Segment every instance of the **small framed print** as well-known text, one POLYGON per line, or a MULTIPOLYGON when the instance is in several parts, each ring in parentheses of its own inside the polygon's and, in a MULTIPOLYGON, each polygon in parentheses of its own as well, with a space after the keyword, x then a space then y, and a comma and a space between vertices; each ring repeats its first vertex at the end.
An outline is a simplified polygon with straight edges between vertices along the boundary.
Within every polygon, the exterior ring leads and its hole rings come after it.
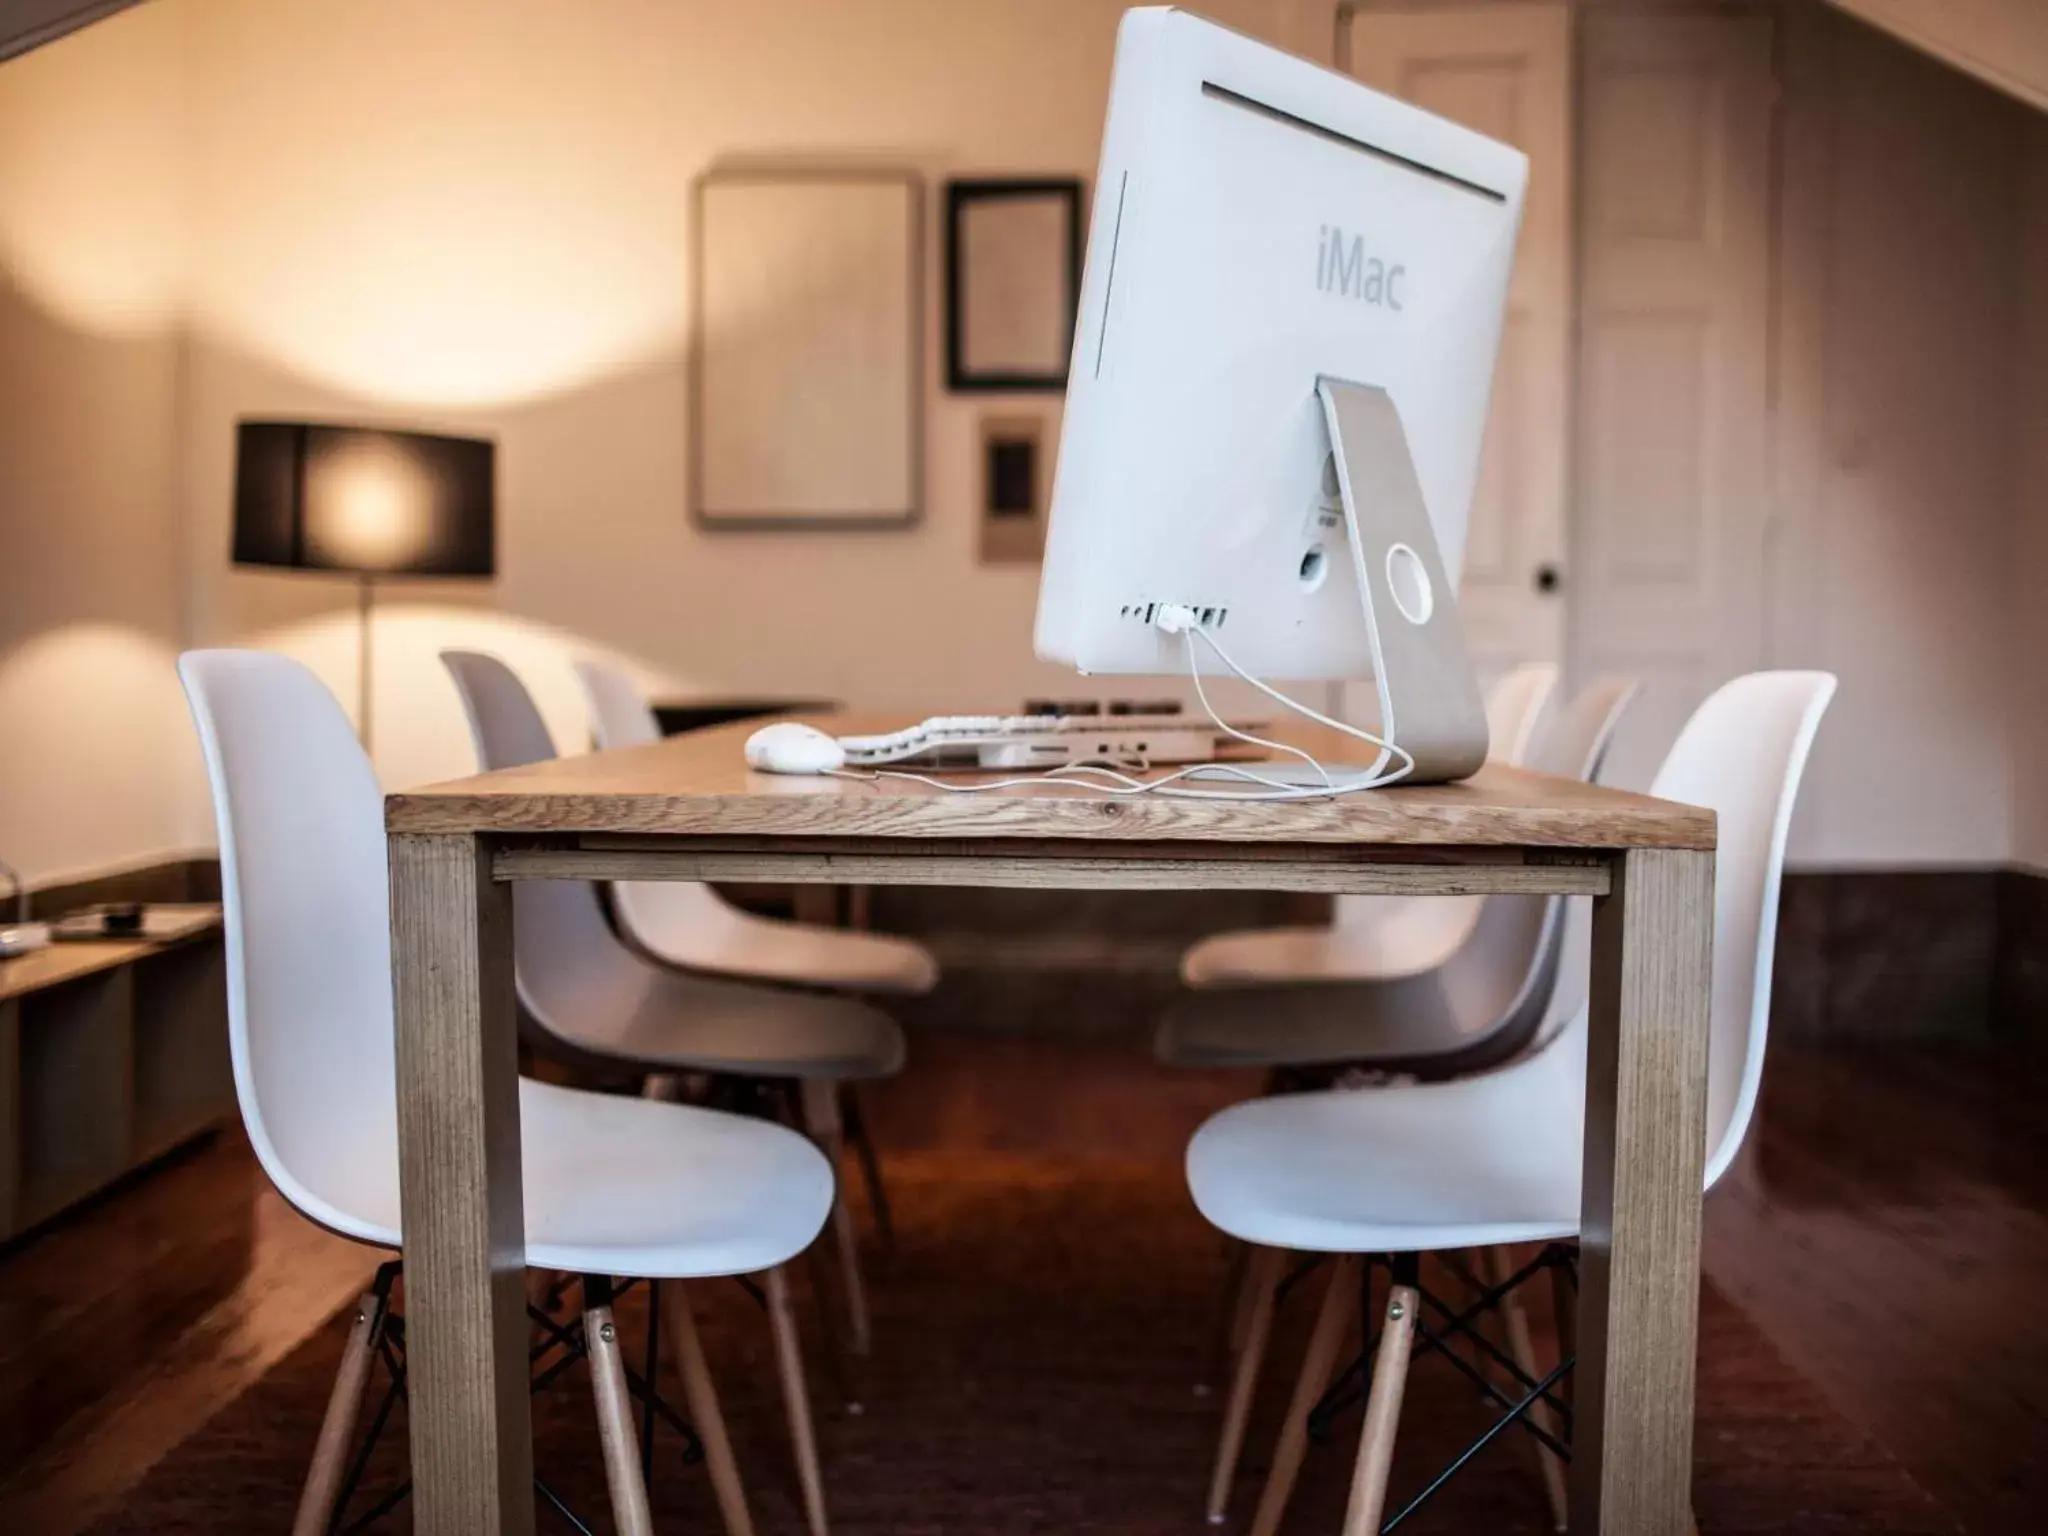
POLYGON ((1049 468, 1043 457, 1043 423, 1038 417, 987 417, 981 422, 982 510, 979 554, 983 563, 1027 563, 1041 560, 1045 541, 1049 468))
POLYGON ((954 391, 1057 391, 1065 388, 1081 274, 1082 183, 1074 177, 952 181, 946 188, 946 307, 948 387, 954 391))

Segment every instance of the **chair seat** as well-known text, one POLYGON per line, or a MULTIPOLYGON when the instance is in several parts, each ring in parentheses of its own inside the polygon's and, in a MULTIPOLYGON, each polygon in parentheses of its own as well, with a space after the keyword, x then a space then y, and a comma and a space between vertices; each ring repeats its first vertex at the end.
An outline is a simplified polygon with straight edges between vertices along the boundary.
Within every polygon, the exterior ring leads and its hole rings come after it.
POLYGON ((711 975, 784 983, 873 995, 923 995, 934 987, 940 970, 924 946, 897 937, 770 918, 750 913, 714 899, 694 902, 685 910, 676 899, 680 888, 639 884, 616 888, 629 931, 655 958, 667 964, 711 975))
POLYGON ((1284 1249, 1346 1253, 1409 1252, 1564 1238, 1579 1227, 1585 1058, 1583 1016, 1547 1047, 1493 1073, 1434 1084, 1401 1084, 1261 1098, 1227 1109, 1204 1123, 1189 1145, 1186 1162, 1191 1193, 1203 1216, 1223 1231, 1250 1243, 1284 1249))
POLYGON ((1185 1068, 1312 1065, 1383 1061, 1405 1063, 1433 1056, 1453 1056, 1478 1040, 1448 991, 1445 971, 1435 971, 1381 982, 1329 982, 1233 988, 1182 995, 1167 1009, 1155 1035, 1155 1055, 1164 1064, 1185 1068))
MULTIPOLYGON (((527 1264, 535 1267, 645 1278, 695 1278, 759 1272, 781 1264, 808 1248, 825 1224, 834 1196, 834 1175, 823 1154, 802 1135, 774 1123, 687 1105, 585 1092, 521 1078, 520 1089, 527 1264)), ((308 1213, 357 1239, 397 1249, 401 1243, 396 1145, 388 1136, 346 1165, 347 1187, 324 1190, 308 1213)))
POLYGON ((748 1076, 860 1081, 891 1076, 901 1069, 906 1047, 900 1026, 874 1007, 852 999, 674 973, 638 962, 632 967, 554 976, 537 1009, 553 1033, 583 1052, 657 1071, 699 1071, 748 1076))
POLYGON ((1241 987, 1288 981, 1376 981, 1417 974, 1439 967, 1469 936, 1478 919, 1483 899, 1463 897, 1378 898, 1358 915, 1325 927, 1287 927, 1219 933, 1192 945, 1181 960, 1182 981, 1198 989, 1241 987))

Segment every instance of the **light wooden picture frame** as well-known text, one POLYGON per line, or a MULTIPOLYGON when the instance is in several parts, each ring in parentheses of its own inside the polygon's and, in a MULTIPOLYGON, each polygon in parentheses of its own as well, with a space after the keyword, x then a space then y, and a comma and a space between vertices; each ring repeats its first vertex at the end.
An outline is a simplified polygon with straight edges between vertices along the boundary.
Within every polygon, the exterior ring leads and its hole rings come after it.
POLYGON ((923 419, 922 184, 908 170, 797 166, 712 167, 694 185, 689 481, 692 516, 712 529, 901 528, 921 516, 923 419))

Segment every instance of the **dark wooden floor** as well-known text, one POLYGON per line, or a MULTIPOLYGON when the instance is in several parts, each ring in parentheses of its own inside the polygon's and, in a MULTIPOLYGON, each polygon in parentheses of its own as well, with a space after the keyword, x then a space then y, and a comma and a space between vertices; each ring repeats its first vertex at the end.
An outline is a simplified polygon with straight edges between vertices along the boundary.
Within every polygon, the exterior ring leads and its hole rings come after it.
MULTIPOLYGON (((1873 1438, 1972 1536, 2037 1529, 2048 1500, 2048 1325, 2038 1298, 2048 1293, 2048 1071, 2039 1060, 1965 1048, 1856 1051, 1776 1050, 1750 1151, 1709 1203, 1707 1267, 1714 1282, 1843 1415, 1873 1438)), ((151 1463, 295 1347, 360 1286, 375 1257, 311 1229, 270 1193, 241 1137, 229 1134, 0 1259, 0 1530, 66 1530, 118 1498, 151 1463)), ((1129 1042, 919 1033, 911 1072, 874 1099, 877 1137, 894 1150, 1055 1151, 1066 1157, 1174 1161, 1205 1113, 1251 1090, 1244 1076, 1164 1074, 1129 1042)))

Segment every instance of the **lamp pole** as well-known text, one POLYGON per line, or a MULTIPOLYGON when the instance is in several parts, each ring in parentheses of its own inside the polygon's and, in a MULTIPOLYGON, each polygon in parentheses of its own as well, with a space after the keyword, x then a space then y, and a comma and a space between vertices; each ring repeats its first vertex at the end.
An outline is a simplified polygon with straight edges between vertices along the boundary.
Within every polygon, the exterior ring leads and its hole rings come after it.
POLYGON ((359 682, 358 723, 359 739, 367 755, 372 747, 373 660, 372 617, 374 576, 364 572, 358 576, 359 682))

